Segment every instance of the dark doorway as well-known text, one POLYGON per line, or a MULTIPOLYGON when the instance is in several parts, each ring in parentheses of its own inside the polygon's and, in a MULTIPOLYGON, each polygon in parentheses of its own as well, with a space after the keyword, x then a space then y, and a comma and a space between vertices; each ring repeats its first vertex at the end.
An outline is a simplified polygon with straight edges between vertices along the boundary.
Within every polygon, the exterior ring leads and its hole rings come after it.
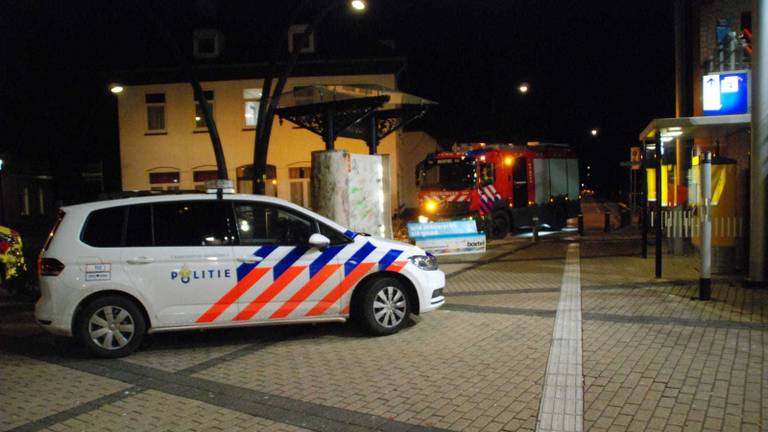
POLYGON ((528 199, 528 183, 526 165, 527 167, 527 158, 517 158, 513 170, 513 202, 514 208, 523 208, 527 207, 528 199))

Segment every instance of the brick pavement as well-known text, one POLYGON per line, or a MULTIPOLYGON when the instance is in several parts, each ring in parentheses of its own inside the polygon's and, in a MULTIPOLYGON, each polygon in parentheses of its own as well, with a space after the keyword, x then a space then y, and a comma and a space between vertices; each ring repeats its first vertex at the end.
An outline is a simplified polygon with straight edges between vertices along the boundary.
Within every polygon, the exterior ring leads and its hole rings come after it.
POLYGON ((24 310, 0 316, 0 429, 34 430, 307 430, 332 431, 403 430, 509 431, 535 429, 562 279, 567 243, 581 241, 581 264, 584 392, 584 425, 587 430, 768 430, 768 339, 768 300, 766 292, 745 290, 727 280, 715 280, 714 302, 694 302, 696 272, 684 261, 662 281, 652 279, 652 260, 639 259, 636 239, 621 232, 577 238, 570 234, 542 238, 538 245, 522 238, 491 242, 488 253, 480 257, 454 257, 440 260, 448 275, 446 307, 420 318, 398 335, 369 339, 349 325, 327 325, 248 329, 155 335, 151 344, 126 360, 106 361, 85 358, 82 351, 40 333, 24 310))

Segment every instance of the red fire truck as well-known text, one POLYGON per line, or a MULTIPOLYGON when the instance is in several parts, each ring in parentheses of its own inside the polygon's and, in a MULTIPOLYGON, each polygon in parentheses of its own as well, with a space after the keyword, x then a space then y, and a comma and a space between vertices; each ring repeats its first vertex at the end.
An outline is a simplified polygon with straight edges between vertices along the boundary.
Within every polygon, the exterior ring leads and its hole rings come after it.
POLYGON ((450 151, 432 153, 417 166, 417 183, 419 187, 420 221, 473 218, 478 222, 478 228, 485 231, 490 238, 503 238, 513 229, 530 227, 534 216, 539 218, 539 224, 558 230, 565 226, 566 219, 577 216, 580 210, 579 183, 579 169, 577 157, 568 144, 543 144, 520 146, 501 144, 479 144, 457 145, 450 151))

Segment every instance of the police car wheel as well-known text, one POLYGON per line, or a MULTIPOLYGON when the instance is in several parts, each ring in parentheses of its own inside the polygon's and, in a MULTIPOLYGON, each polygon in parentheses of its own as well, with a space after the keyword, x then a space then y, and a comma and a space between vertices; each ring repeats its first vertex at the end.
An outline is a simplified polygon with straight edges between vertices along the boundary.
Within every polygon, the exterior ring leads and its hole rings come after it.
POLYGON ((373 281, 366 289, 360 303, 360 323, 366 332, 373 335, 386 335, 395 333, 401 329, 410 312, 410 306, 407 296, 407 292, 399 281, 393 278, 382 278, 373 281))
POLYGON ((94 355, 106 358, 115 358, 127 356, 131 353, 141 344, 146 328, 143 315, 136 305, 131 301, 125 298, 117 296, 109 296, 96 299, 85 306, 79 315, 77 333, 80 340, 94 355))

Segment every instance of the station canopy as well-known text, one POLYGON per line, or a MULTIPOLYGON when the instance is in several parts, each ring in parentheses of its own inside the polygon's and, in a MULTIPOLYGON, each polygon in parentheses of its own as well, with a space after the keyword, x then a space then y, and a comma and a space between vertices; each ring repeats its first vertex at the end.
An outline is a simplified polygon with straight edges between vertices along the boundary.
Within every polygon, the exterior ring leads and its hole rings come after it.
POLYGON ((663 141, 674 139, 713 138, 724 137, 750 128, 751 114, 740 114, 738 115, 707 116, 653 119, 643 130, 639 136, 639 140, 645 142, 655 142, 659 132, 663 141))
POLYGON ((326 141, 335 139, 337 136, 360 139, 375 143, 401 127, 423 116, 427 109, 437 103, 421 97, 376 85, 314 85, 302 87, 295 87, 293 91, 282 94, 280 100, 280 106, 276 111, 278 116, 325 137, 326 141))

